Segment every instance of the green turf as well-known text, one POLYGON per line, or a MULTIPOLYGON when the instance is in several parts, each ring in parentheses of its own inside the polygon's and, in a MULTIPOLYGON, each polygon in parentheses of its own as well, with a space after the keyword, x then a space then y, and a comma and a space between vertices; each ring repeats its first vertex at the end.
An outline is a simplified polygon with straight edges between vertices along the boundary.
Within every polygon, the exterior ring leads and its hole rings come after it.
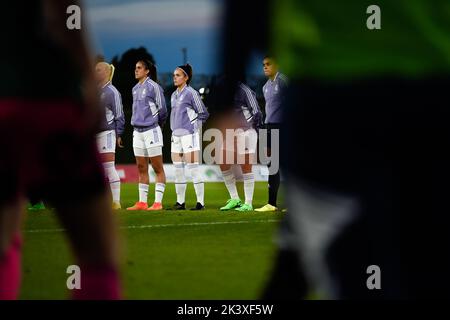
MULTIPOLYGON (((126 299, 254 299, 258 298, 270 272, 275 251, 274 239, 281 213, 231 212, 221 212, 217 209, 224 205, 227 199, 227 193, 223 183, 205 183, 206 210, 199 212, 166 210, 159 212, 128 212, 122 209, 116 213, 119 222, 123 249, 123 281, 126 299)), ((25 227, 25 241, 23 261, 24 274, 21 295, 21 299, 62 299, 67 297, 66 279, 70 275, 66 274, 67 265, 75 264, 63 232, 54 229, 60 228, 51 210, 36 212, 28 212, 25 227)), ((131 206, 138 198, 137 184, 122 184, 122 207, 131 206)), ((255 183, 254 208, 265 205, 267 197, 267 183, 255 183)), ((169 207, 174 204, 176 198, 173 184, 167 184, 163 203, 169 207)), ((195 205, 195 194, 191 183, 187 191, 187 208, 195 205)), ((149 204, 154 194, 152 185, 149 194, 149 204)), ((242 186, 238 185, 239 193, 243 198, 242 186)))

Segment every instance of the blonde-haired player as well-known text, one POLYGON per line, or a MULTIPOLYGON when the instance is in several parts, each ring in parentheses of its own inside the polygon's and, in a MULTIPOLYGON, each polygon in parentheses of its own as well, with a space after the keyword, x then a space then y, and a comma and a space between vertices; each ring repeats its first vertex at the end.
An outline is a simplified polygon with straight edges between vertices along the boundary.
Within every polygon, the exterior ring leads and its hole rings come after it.
POLYGON ((113 209, 121 209, 120 198, 120 178, 115 167, 115 150, 116 144, 122 148, 123 146, 121 136, 123 134, 125 122, 121 98, 121 96, 117 89, 111 83, 114 73, 114 66, 105 62, 98 62, 95 68, 99 88, 101 92, 101 103, 105 109, 105 116, 101 128, 101 132, 97 134, 97 141, 98 149, 101 155, 105 174, 108 179, 110 185, 113 201, 112 205, 113 209))

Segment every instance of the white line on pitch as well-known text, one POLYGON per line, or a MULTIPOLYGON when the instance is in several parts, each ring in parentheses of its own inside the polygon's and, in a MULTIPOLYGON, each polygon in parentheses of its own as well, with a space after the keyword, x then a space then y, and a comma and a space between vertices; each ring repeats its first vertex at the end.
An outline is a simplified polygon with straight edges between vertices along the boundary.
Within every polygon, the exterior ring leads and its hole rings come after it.
MULTIPOLYGON (((158 228, 170 227, 185 226, 198 226, 213 225, 236 224, 264 223, 270 223, 279 222, 279 220, 271 219, 266 220, 258 220, 236 221, 228 221, 206 222, 198 222, 179 224, 168 224, 146 225, 135 225, 123 226, 119 229, 135 229, 158 228)), ((53 229, 36 229, 24 230, 24 233, 43 233, 64 232, 66 229, 58 228, 53 229)))

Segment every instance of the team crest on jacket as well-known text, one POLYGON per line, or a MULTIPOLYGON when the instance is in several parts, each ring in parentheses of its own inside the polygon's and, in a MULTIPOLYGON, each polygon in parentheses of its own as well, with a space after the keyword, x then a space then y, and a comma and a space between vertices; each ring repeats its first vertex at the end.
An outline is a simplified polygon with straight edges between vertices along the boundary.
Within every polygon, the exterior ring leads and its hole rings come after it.
POLYGON ((278 91, 278 85, 275 85, 274 91, 278 91))
POLYGON ((145 97, 146 91, 145 87, 142 92, 142 97, 145 97))

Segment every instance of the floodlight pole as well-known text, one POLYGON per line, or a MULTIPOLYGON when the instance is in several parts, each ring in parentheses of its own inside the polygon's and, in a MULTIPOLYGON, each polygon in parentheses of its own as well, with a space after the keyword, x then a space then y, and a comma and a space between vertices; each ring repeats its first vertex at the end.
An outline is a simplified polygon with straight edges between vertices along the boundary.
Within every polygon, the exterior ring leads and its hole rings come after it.
POLYGON ((182 50, 183 58, 183 63, 184 65, 187 64, 187 49, 188 48, 184 47, 180 50, 182 50))

